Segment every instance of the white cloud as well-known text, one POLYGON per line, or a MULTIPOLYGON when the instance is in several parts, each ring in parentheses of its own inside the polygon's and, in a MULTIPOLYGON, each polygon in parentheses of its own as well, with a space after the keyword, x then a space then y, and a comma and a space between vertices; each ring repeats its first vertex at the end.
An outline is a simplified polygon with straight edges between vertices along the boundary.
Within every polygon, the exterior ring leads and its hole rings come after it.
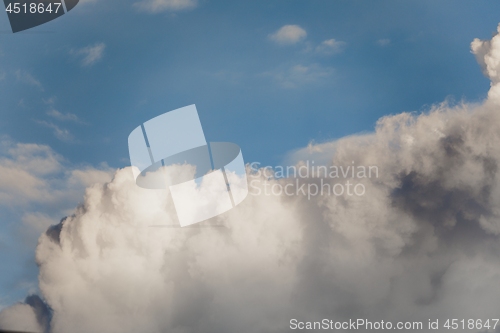
POLYGON ((43 87, 39 80, 35 78, 28 72, 24 70, 17 70, 15 73, 17 81, 26 84, 38 87, 39 89, 43 91, 43 87))
POLYGON ((324 67, 318 64, 314 64, 306 65, 299 64, 291 66, 277 69, 273 71, 264 73, 261 75, 273 78, 276 82, 284 88, 297 88, 303 86, 322 82, 332 76, 334 70, 329 67, 324 67))
POLYGON ((334 39, 330 39, 323 41, 321 44, 316 47, 316 52, 321 54, 330 55, 339 53, 343 51, 345 47, 346 43, 342 41, 338 41, 334 39))
POLYGON ((97 44, 87 46, 83 48, 71 50, 70 54, 81 58, 81 62, 82 66, 90 67, 102 59, 106 47, 105 43, 95 43, 97 44))
POLYGON ((179 11, 192 9, 196 7, 198 3, 197 0, 142 0, 133 4, 138 10, 153 13, 168 11, 179 11))
POLYGON ((269 35, 270 39, 275 42, 282 45, 286 45, 295 44, 305 39, 307 35, 307 33, 304 29, 297 25, 285 25, 278 30, 274 33, 269 35))
POLYGON ((378 45, 384 47, 382 46, 386 46, 390 44, 391 40, 389 39, 381 39, 377 40, 377 43, 378 45))

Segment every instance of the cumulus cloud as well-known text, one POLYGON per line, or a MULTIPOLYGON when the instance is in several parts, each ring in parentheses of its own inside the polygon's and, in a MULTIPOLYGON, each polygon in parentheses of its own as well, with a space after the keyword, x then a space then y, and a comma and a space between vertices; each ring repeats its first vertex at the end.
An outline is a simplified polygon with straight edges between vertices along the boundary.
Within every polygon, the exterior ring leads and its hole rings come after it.
POLYGON ((70 50, 70 54, 80 58, 81 60, 81 65, 85 67, 89 67, 93 65, 102 59, 106 47, 105 43, 101 42, 78 49, 74 49, 70 50))
POLYGON ((196 7, 198 3, 197 0, 142 0, 133 4, 138 10, 153 13, 168 11, 174 12, 175 11, 179 11, 192 9, 196 7))
MULTIPOLYGON (((467 318, 497 318, 500 301, 500 291, 497 287, 500 276, 500 170, 500 116, 497 95, 491 93, 485 103, 450 105, 445 101, 423 114, 405 113, 384 117, 378 121, 374 133, 347 137, 327 144, 312 144, 288 157, 299 167, 311 159, 321 158, 327 166, 378 166, 378 177, 356 179, 367 191, 361 196, 347 194, 314 196, 256 193, 265 183, 283 185, 293 182, 293 178, 276 178, 250 173, 250 180, 261 180, 251 186, 253 193, 238 207, 205 223, 224 226, 220 228, 149 228, 153 224, 171 224, 177 220, 169 192, 161 190, 146 190, 136 186, 129 168, 117 171, 112 181, 87 187, 84 202, 72 214, 40 236, 36 257, 40 268, 39 285, 45 301, 53 310, 49 328, 52 333, 75 332, 289 332, 289 320, 313 321, 327 318, 338 321, 361 318, 373 321, 422 321, 426 333, 428 319, 467 318)), ((492 43, 472 50, 486 66, 488 75, 495 77, 491 59, 500 47, 492 43)), ((15 321, 14 309, 33 321, 34 315, 17 305, 3 311, 0 317, 15 321)), ((300 180, 306 185, 319 183, 318 176, 300 180)), ((334 185, 346 179, 327 178, 328 184, 334 185)))
POLYGON ((272 323, 272 316, 283 316, 279 307, 269 312, 259 304, 263 297, 270 301, 288 298, 287 290, 293 279, 294 259, 298 254, 286 244, 299 243, 300 237, 291 203, 281 205, 281 198, 252 198, 250 203, 217 220, 225 228, 195 228, 191 229, 147 228, 153 224, 174 224, 176 217, 168 192, 143 190, 135 185, 130 168, 118 171, 112 183, 92 187, 87 190, 85 203, 74 216, 67 218, 55 230, 43 235, 36 259, 41 266, 41 289, 54 312, 51 329, 55 332, 70 329, 76 332, 94 330, 186 331, 194 329, 207 332, 222 332, 240 327, 242 322, 247 322, 245 332, 262 331, 272 323), (238 223, 239 227, 233 226, 233 221, 246 219, 250 213, 255 219, 255 223, 238 223), (264 316, 271 316, 257 325, 252 318, 264 316), (83 326, 72 324, 84 317, 93 317, 90 321, 80 321, 83 326), (93 316, 94 309, 106 315, 100 319, 93 316), (268 236, 251 231, 257 229, 270 231, 268 236), (101 291, 85 297, 85 293, 94 288, 101 291), (86 272, 78 272, 80 265, 88 266, 86 272), (246 311, 237 308, 236 304, 246 304, 246 311), (220 323, 221 315, 231 320, 220 323), (64 265, 65 275, 59 275, 64 265), (67 240, 75 235, 75 242, 67 240), (264 288, 256 291, 262 282, 264 288), (244 290, 255 290, 245 294, 244 290))
POLYGON ((323 41, 321 44, 316 47, 316 52, 321 54, 330 55, 342 52, 344 50, 346 43, 342 41, 338 41, 334 39, 330 39, 323 41))
MULTIPOLYGON (((500 34, 497 34, 490 40, 486 40, 474 39, 471 44, 471 49, 482 68, 483 72, 491 81, 491 88, 488 95, 491 99, 500 100, 500 34)), ((500 33, 500 24, 497 30, 500 33)))
POLYGON ((295 44, 303 40, 307 37, 307 32, 301 27, 297 25, 285 25, 275 32, 269 35, 269 39, 279 44, 284 45, 288 45, 295 44))
MULTIPOLYGON (((286 332, 290 319, 319 320, 325 317, 340 320, 361 317, 373 320, 423 320, 436 318, 480 316, 492 317, 500 304, 500 292, 495 288, 500 271, 499 260, 493 253, 500 249, 497 240, 500 223, 497 210, 500 184, 495 166, 500 160, 500 149, 483 141, 500 139, 497 109, 466 106, 449 107, 444 103, 424 115, 403 114, 380 119, 375 134, 339 140, 330 158, 333 165, 377 165, 381 177, 362 180, 367 194, 359 198, 350 195, 313 197, 277 195, 251 195, 237 208, 210 221, 225 228, 174 229, 148 228, 151 224, 173 224, 176 217, 168 192, 144 190, 135 186, 130 169, 119 170, 112 182, 87 188, 84 204, 71 216, 42 236, 37 251, 37 260, 40 266, 40 289, 53 310, 52 332, 164 331, 231 332, 240 329, 246 332, 286 332)), ((287 183, 290 179, 275 179, 270 184, 287 183)), ((330 151, 319 145, 308 151, 330 151)))

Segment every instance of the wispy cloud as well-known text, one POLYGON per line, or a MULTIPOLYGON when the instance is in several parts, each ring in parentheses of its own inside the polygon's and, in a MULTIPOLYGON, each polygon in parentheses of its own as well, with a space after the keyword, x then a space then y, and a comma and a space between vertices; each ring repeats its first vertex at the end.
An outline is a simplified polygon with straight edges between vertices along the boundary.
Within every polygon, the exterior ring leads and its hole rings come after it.
POLYGON ((320 54, 329 55, 340 53, 344 50, 346 44, 345 42, 336 40, 332 38, 324 41, 319 45, 315 48, 316 53, 320 54))
MULTIPOLYGON (((77 167, 71 164, 47 145, 19 143, 13 142, 7 137, 0 137, 0 216, 14 214, 19 222, 19 232, 8 237, 21 237, 15 241, 19 246, 24 241, 31 246, 35 245, 38 238, 50 225, 58 222, 61 217, 71 213, 75 204, 79 202, 86 187, 103 180, 110 179, 110 170, 108 166, 103 164, 97 168, 81 165, 77 167)), ((11 244, 12 239, 7 240, 0 232, 0 251, 3 244, 11 244)), ((0 296, 0 312, 3 303, 7 301, 0 296)), ((2 325, 2 321, 0 317, 0 329, 6 329, 2 325)))
POLYGON ((197 0, 142 0, 134 3, 134 7, 141 11, 152 13, 157 13, 167 11, 177 11, 193 9, 198 5, 197 0))
POLYGON ((84 123, 77 115, 70 113, 62 113, 54 109, 50 109, 46 114, 51 117, 60 121, 65 121, 83 124, 84 123))
MULTIPOLYGON (((71 165, 60 155, 55 152, 51 147, 44 145, 12 142, 7 138, 0 138, 0 209, 4 206, 22 206, 44 202, 57 203, 71 198, 71 206, 63 208, 66 210, 70 208, 81 199, 84 187, 89 186, 96 182, 109 179, 111 170, 104 164, 99 168, 76 166, 71 165), (70 188, 78 190, 76 195, 70 193, 70 188)), ((33 215, 41 212, 27 209, 23 212, 23 222, 29 224, 32 219, 33 215)))
POLYGON ((83 48, 70 50, 70 54, 81 58, 81 62, 82 66, 88 67, 92 66, 96 63, 102 59, 106 47, 105 43, 95 43, 97 44, 87 46, 83 48))
POLYGON ((297 25, 285 25, 275 32, 269 35, 269 39, 281 45, 290 45, 295 44, 303 40, 307 37, 307 32, 301 27, 297 25))
POLYGON ((24 70, 16 70, 15 74, 17 81, 26 84, 38 87, 39 89, 43 90, 43 86, 42 86, 41 82, 34 77, 28 72, 24 70))
POLYGON ((61 128, 53 123, 41 120, 35 120, 37 123, 45 127, 52 129, 54 136, 60 140, 66 142, 72 142, 74 138, 73 137, 69 130, 61 128))
POLYGON ((378 41, 377 39, 377 44, 380 46, 385 46, 389 45, 391 41, 389 40, 391 39, 379 39, 378 41))
POLYGON ((262 73, 264 74, 262 75, 271 77, 284 88, 292 89, 309 84, 318 83, 326 79, 332 75, 334 71, 334 69, 330 67, 324 67, 318 64, 305 65, 298 64, 290 67, 269 72, 262 73))
POLYGON ((54 96, 51 97, 47 99, 42 99, 42 101, 46 104, 50 105, 54 105, 56 101, 56 97, 54 96))

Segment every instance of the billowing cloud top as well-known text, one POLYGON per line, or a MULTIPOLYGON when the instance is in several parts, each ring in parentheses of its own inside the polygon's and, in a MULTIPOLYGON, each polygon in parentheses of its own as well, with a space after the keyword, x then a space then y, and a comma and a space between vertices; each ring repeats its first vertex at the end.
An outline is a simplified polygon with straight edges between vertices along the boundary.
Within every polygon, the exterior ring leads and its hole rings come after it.
MULTIPOLYGON (((491 88, 489 92, 489 99, 500 103, 500 35, 496 34, 491 40, 486 40, 474 39, 471 45, 472 52, 475 54, 477 60, 481 66, 484 74, 491 80, 491 88)), ((497 29, 497 32, 500 33, 500 24, 497 29)))

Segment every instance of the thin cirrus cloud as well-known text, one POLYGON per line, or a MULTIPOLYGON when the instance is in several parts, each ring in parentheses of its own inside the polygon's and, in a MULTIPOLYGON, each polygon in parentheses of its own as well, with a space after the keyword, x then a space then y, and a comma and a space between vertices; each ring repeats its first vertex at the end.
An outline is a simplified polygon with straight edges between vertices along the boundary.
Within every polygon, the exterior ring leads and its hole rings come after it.
POLYGON ((316 83, 320 83, 324 80, 330 77, 333 73, 334 69, 330 67, 325 67, 318 64, 311 64, 307 65, 297 64, 287 67, 277 69, 273 71, 262 73, 263 76, 271 77, 274 80, 283 88, 292 89, 316 83))
POLYGON ((70 50, 70 54, 78 58, 80 58, 82 66, 86 67, 90 67, 102 59, 106 47, 105 43, 101 42, 78 49, 74 49, 70 50))
POLYGON ((297 43, 303 40, 307 37, 307 32, 301 27, 297 25, 285 25, 275 32, 269 35, 269 39, 280 45, 292 45, 297 43))
POLYGON ((43 87, 40 81, 27 71, 25 70, 16 70, 15 74, 17 81, 25 84, 37 87, 41 90, 43 91, 43 87))
POLYGON ((51 117, 57 120, 65 122, 72 122, 81 124, 85 123, 76 115, 71 113, 62 113, 54 109, 50 109, 46 114, 51 117))
POLYGON ((197 0, 142 0, 134 3, 134 7, 141 11, 152 13, 157 13, 167 11, 172 11, 170 12, 194 9, 198 4, 197 0))
POLYGON ((382 46, 386 46, 390 44, 391 40, 389 39, 381 39, 377 40, 377 43, 378 45, 384 47, 382 46))
POLYGON ((70 131, 66 129, 62 128, 51 122, 46 121, 42 120, 36 120, 37 123, 52 130, 53 133, 56 138, 64 142, 71 142, 75 139, 74 138, 70 131))

